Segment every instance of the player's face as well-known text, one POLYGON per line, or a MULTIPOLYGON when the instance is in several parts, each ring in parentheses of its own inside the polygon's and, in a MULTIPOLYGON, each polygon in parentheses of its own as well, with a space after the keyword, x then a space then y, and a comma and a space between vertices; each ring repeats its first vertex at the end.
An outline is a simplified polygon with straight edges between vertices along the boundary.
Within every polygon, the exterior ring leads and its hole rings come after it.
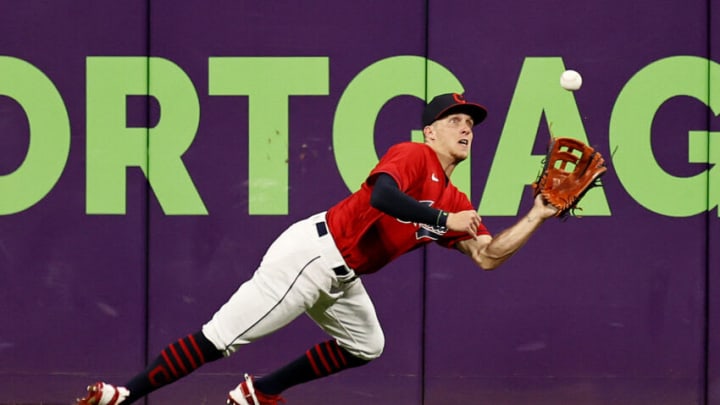
POLYGON ((463 161, 468 157, 473 138, 473 134, 472 130, 474 123, 472 117, 466 114, 460 113, 455 113, 447 116, 433 123, 433 134, 436 136, 434 140, 436 151, 452 158, 457 162, 463 161))

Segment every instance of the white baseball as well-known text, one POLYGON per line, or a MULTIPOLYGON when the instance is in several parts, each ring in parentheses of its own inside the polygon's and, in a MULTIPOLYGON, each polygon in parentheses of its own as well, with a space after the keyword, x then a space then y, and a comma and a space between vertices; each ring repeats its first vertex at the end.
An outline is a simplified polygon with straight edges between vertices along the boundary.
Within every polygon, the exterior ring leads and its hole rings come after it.
POLYGON ((575 91, 579 89, 582 85, 582 77, 577 71, 573 70, 565 70, 562 74, 560 78, 560 85, 565 89, 569 91, 575 91))

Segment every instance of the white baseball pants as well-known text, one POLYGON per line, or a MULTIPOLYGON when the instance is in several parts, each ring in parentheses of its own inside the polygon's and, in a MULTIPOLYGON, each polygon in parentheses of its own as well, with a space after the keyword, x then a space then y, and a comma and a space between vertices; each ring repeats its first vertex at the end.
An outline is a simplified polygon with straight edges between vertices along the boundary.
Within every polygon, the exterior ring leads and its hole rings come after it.
POLYGON ((384 336, 376 314, 374 306, 361 281, 346 265, 331 236, 327 231, 324 212, 295 223, 282 233, 269 248, 252 278, 243 284, 203 327, 202 332, 213 344, 227 356, 233 353, 242 345, 250 343, 283 327, 305 312, 342 347, 354 355, 365 360, 371 360, 380 356, 384 347, 384 336))

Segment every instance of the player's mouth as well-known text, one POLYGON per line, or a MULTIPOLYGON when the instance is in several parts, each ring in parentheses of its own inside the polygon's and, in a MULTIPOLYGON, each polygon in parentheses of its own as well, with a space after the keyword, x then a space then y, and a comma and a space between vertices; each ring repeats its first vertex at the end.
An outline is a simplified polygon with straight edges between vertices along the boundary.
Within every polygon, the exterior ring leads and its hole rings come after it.
POLYGON ((467 145, 465 146, 469 145, 469 140, 467 139, 462 139, 457 142, 463 145, 467 145))

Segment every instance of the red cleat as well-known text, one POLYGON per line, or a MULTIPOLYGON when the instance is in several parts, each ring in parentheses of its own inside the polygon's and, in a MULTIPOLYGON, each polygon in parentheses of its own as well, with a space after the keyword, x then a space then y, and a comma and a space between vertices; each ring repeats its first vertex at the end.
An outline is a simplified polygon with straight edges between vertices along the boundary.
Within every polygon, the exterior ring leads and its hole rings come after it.
POLYGON ((267 395, 255 389, 252 376, 245 374, 245 381, 240 384, 232 391, 228 395, 227 405, 277 405, 281 403, 285 403, 284 399, 278 395, 267 395))
POLYGON ((129 395, 129 391, 123 387, 116 387, 112 385, 100 382, 98 382, 93 385, 87 387, 87 393, 86 397, 77 399, 76 405, 120 405, 129 395))

